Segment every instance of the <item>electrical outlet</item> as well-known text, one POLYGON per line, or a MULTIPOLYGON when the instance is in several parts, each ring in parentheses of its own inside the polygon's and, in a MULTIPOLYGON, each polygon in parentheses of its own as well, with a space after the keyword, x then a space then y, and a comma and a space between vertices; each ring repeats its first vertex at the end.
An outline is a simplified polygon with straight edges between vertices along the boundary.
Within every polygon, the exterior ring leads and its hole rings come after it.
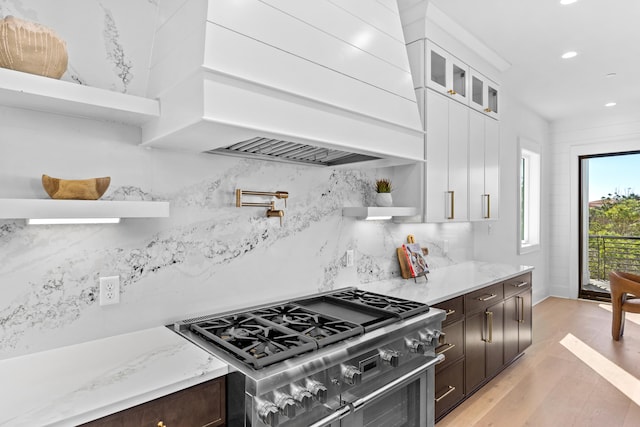
POLYGON ((119 303, 120 294, 119 289, 119 276, 110 276, 108 277, 100 277, 99 280, 100 285, 99 302, 100 306, 115 304, 119 303))
POLYGON ((354 250, 347 250, 346 253, 346 267, 353 267, 355 262, 354 257, 354 250))

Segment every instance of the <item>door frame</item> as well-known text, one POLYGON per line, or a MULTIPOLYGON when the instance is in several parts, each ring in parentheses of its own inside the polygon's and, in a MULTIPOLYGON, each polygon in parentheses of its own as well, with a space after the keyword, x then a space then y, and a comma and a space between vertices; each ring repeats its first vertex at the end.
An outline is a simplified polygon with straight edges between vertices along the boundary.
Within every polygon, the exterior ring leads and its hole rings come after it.
POLYGON ((569 218, 570 240, 569 286, 573 298, 580 298, 581 282, 580 278, 582 271, 580 262, 582 225, 580 214, 581 181, 580 168, 580 161, 581 157, 589 157, 604 156, 616 153, 621 154, 625 154, 640 153, 638 139, 632 140, 626 138, 623 140, 601 140, 587 144, 580 144, 572 145, 570 149, 570 191, 569 198, 570 214, 569 218), (576 217, 580 221, 573 221, 576 217))

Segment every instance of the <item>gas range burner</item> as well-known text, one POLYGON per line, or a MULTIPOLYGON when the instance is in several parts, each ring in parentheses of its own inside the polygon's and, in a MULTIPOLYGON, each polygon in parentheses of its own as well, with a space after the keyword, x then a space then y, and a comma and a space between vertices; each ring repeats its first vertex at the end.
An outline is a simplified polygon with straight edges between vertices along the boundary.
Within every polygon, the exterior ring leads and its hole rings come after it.
POLYGON ((245 314, 238 314, 229 316, 209 319, 191 325, 191 330, 213 343, 230 351, 236 357, 246 363, 253 365, 256 369, 317 349, 315 340, 278 325, 257 317, 245 314))
POLYGON ((361 335, 364 331, 360 325, 309 310, 294 304, 285 304, 257 310, 249 313, 293 330, 294 331, 317 341, 320 347, 354 336, 361 335))
POLYGON ((429 306, 425 304, 413 301, 393 297, 357 289, 350 289, 345 291, 339 292, 331 295, 332 297, 351 302, 361 304, 366 306, 373 307, 397 314, 402 318, 406 318, 416 314, 429 311, 429 306))

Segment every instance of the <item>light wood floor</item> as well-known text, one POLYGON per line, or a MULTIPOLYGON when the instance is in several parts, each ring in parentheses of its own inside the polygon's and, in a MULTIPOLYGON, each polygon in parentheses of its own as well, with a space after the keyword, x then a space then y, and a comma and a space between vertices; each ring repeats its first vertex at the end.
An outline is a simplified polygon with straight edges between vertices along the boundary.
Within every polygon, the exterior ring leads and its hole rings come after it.
POLYGON ((601 427, 640 426, 640 407, 560 343, 567 334, 571 334, 636 378, 636 393, 640 397, 640 325, 631 322, 628 314, 623 338, 618 342, 611 340, 611 313, 595 302, 549 298, 533 307, 533 343, 523 356, 437 424, 436 427, 463 426, 533 426, 537 427, 552 426, 596 426, 601 427))

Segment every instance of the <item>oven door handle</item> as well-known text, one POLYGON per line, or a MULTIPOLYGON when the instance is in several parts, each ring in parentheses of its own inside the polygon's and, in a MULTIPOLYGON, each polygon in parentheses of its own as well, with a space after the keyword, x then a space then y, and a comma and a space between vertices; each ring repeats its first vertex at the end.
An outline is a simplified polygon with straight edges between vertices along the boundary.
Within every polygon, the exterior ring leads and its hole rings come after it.
POLYGON ((347 405, 340 407, 330 415, 310 425, 309 427, 325 427, 343 418, 349 414, 357 411, 381 396, 408 381, 417 375, 441 362, 445 359, 445 355, 441 354, 433 358, 428 362, 418 367, 398 378, 392 381, 373 392, 347 405))

